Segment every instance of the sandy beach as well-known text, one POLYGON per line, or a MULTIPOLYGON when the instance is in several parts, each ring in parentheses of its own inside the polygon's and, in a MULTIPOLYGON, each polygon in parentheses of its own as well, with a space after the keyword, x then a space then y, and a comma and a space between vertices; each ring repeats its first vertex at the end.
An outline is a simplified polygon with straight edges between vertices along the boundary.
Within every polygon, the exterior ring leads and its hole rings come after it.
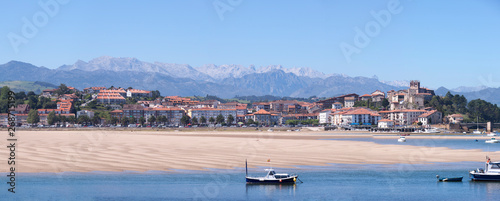
MULTIPOLYGON (((268 166, 267 159, 271 158, 273 167, 282 167, 291 168, 304 165, 319 166, 326 166, 330 163, 357 164, 421 164, 439 162, 483 161, 487 154, 494 159, 500 159, 500 152, 485 152, 481 150, 461 150, 438 147, 404 146, 400 145, 382 145, 371 142, 323 140, 318 139, 356 137, 372 137, 371 134, 342 135, 323 132, 268 132, 264 131, 242 132, 217 132, 213 131, 197 132, 147 131, 106 131, 102 130, 58 131, 25 131, 21 130, 16 133, 18 137, 18 141, 16 145, 16 172, 53 172, 128 171, 146 171, 150 170, 169 171, 178 169, 193 170, 204 170, 208 168, 229 169, 237 167, 244 167, 245 158, 249 160, 249 167, 268 166)), ((441 139, 455 139, 472 138, 464 136, 408 136, 407 139, 418 138, 441 139)), ((0 155, 8 159, 7 140, 1 140, 0 145, 5 148, 0 149, 0 155)), ((7 162, 2 162, 0 166, 1 172, 7 172, 7 162)), ((399 136, 381 136, 375 135, 374 138, 392 138, 396 140, 399 136)), ((478 136, 474 139, 486 139, 478 136)))

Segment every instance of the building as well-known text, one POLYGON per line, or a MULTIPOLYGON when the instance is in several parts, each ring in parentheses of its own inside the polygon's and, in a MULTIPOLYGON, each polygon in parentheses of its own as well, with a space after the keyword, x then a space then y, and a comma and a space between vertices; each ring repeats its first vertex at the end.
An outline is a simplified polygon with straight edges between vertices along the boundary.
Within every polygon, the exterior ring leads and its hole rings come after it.
POLYGON ((152 93, 151 91, 136 89, 128 89, 126 93, 126 96, 129 97, 135 97, 133 98, 140 97, 152 97, 152 93))
POLYGON ((344 100, 344 106, 348 108, 353 107, 356 101, 356 98, 354 97, 345 97, 344 100))
POLYGON ((277 124, 279 120, 279 116, 278 114, 269 112, 263 109, 260 110, 251 114, 246 115, 247 121, 251 118, 254 122, 258 122, 260 124, 266 125, 270 125, 277 124))
POLYGON ((377 125, 379 120, 381 119, 381 115, 377 112, 371 110, 367 108, 363 108, 359 107, 348 111, 342 114, 342 123, 340 124, 347 125, 377 125))
POLYGON ((123 107, 123 116, 126 117, 133 117, 137 119, 144 116, 144 107, 140 105, 134 104, 124 104, 123 107))
POLYGON ((224 118, 224 120, 227 124, 227 120, 230 115, 232 116, 234 120, 230 123, 234 124, 236 123, 237 111, 236 109, 229 109, 209 108, 191 108, 193 109, 188 109, 188 111, 187 115, 193 118, 201 119, 201 117, 205 117, 207 121, 207 123, 209 123, 208 121, 211 117, 215 119, 216 119, 218 115, 222 115, 224 118))
POLYGON ((412 110, 406 109, 404 110, 400 110, 382 111, 378 112, 384 117, 382 118, 392 120, 394 121, 396 125, 410 125, 414 123, 418 123, 418 117, 423 114, 427 112, 426 110, 412 110))
MULTIPOLYGON (((152 109, 155 111, 156 111, 156 117, 163 116, 165 116, 167 119, 167 123, 168 125, 179 126, 181 123, 181 119, 185 114, 185 110, 182 109, 177 107, 172 107, 168 108, 162 107, 157 107, 152 109)), ((208 117, 207 120, 208 122, 208 117)))
POLYGON ((381 102, 385 97, 385 93, 379 90, 377 90, 371 93, 372 101, 373 102, 381 102))
POLYGON ((101 90, 100 89, 99 93, 118 93, 120 96, 125 97, 126 97, 127 93, 128 92, 121 88, 119 89, 113 89, 105 90, 107 89, 101 90))
POLYGON ((361 96, 360 95, 360 100, 363 101, 367 101, 372 99, 372 96, 369 94, 365 94, 361 96))
MULTIPOLYGON (((352 94, 341 95, 343 96, 334 97, 327 99, 315 102, 317 104, 321 106, 323 108, 321 109, 326 109, 330 107, 333 103, 338 102, 342 103, 346 101, 343 100, 347 97, 354 97, 355 100, 358 100, 359 97, 360 96, 354 93, 350 93, 352 94)), ((344 105, 344 107, 348 107, 346 106, 344 105)))
POLYGON ((93 111, 85 110, 80 110, 82 111, 77 111, 76 117, 79 118, 77 117, 84 116, 88 116, 90 118, 94 117, 94 113, 95 114, 93 111))
POLYGON ((455 124, 459 124, 464 120, 463 115, 459 114, 451 114, 453 115, 448 115, 446 118, 448 119, 449 123, 455 124))
POLYGON ((394 121, 392 120, 386 119, 382 119, 378 121, 378 128, 390 128, 394 127, 394 121))
POLYGON ((337 110, 342 108, 342 103, 338 102, 336 102, 332 104, 332 109, 333 109, 337 110))
POLYGON ((420 82, 416 80, 411 80, 409 89, 396 91, 392 90, 387 93, 387 97, 391 105, 391 110, 396 110, 413 109, 420 110, 424 108, 424 100, 431 100, 432 96, 434 96, 434 91, 424 87, 420 87, 420 82))
POLYGON ((427 112, 423 114, 418 117, 418 122, 421 122, 425 127, 425 125, 434 124, 438 124, 442 123, 442 113, 436 110, 430 110, 432 111, 427 111, 427 112))
POLYGON ((272 110, 270 105, 272 105, 268 102, 254 102, 256 103, 252 103, 252 108, 257 111, 261 110, 262 109, 268 111, 272 110))
POLYGON ((10 112, 13 114, 28 114, 30 109, 30 106, 27 104, 20 104, 16 106, 14 111, 10 112))
POLYGON ((319 118, 319 124, 329 124, 331 122, 330 115, 332 110, 330 109, 326 109, 319 112, 318 120, 319 118))
POLYGON ((286 124, 286 121, 291 120, 298 120, 300 121, 312 119, 318 119, 319 113, 303 113, 299 114, 290 114, 282 115, 280 120, 279 123, 282 124, 286 124))
MULTIPOLYGON (((119 93, 104 92, 100 92, 97 97, 96 100, 98 103, 103 104, 124 104, 126 101, 126 99, 119 93)), ((112 90, 108 90, 106 91, 110 91, 112 90)))
POLYGON ((123 116, 123 110, 114 110, 110 112, 110 116, 113 117, 118 118, 120 120, 123 116))

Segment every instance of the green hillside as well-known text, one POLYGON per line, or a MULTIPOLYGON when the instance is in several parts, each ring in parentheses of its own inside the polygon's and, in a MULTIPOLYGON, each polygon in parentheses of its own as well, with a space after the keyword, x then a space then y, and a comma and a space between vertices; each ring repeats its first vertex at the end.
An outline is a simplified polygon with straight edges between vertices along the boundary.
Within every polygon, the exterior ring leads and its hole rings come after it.
POLYGON ((57 88, 57 86, 53 84, 44 82, 40 82, 36 81, 35 82, 29 81, 2 81, 4 82, 0 82, 0 88, 4 86, 8 86, 11 90, 17 93, 18 92, 23 91, 27 92, 32 91, 36 93, 37 94, 41 93, 43 90, 48 89, 52 89, 57 88))

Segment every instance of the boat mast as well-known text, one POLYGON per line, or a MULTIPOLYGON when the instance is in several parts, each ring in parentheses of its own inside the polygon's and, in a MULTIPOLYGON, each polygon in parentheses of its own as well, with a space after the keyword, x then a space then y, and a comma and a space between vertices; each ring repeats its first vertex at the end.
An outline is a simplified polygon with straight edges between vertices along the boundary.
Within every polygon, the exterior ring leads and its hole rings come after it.
POLYGON ((248 172, 247 163, 247 158, 245 161, 246 175, 247 176, 248 176, 248 172))

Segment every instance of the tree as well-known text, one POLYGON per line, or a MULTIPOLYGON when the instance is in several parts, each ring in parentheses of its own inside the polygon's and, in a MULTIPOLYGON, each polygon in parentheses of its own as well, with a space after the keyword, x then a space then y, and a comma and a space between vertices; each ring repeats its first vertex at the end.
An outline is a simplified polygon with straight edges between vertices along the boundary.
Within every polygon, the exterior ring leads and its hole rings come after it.
POLYGON ((157 90, 153 91, 152 92, 152 98, 153 100, 160 97, 161 96, 159 91, 157 90))
POLYGON ((76 119, 75 116, 69 116, 67 119, 68 122, 73 124, 76 123, 76 119))
POLYGON ((64 84, 60 84, 60 86, 56 89, 55 93, 59 95, 60 96, 64 94, 66 94, 70 93, 70 91, 66 85, 64 84))
POLYGON ((387 98, 383 98, 381 102, 382 107, 387 109, 387 108, 389 105, 390 104, 387 98))
POLYGON ((142 115, 139 119, 139 124, 140 122, 141 126, 145 126, 144 125, 146 121, 146 120, 142 115))
POLYGON ((206 124, 207 120, 204 116, 201 116, 200 121, 201 124, 206 124))
POLYGON ((199 123, 197 118, 195 117, 194 116, 191 120, 193 124, 197 125, 199 123))
POLYGON ((209 120, 209 121, 212 125, 216 120, 212 117, 210 117, 209 120))
POLYGON ((131 116, 130 118, 129 116, 129 123, 132 124, 136 124, 137 121, 135 117, 131 116))
POLYGON ((148 118, 148 122, 150 123, 151 126, 156 120, 156 117, 152 115, 148 118))
POLYGON ((47 123, 50 125, 54 125, 55 122, 57 122, 57 118, 54 111, 52 111, 48 114, 47 119, 47 123))
POLYGON ((225 120, 222 114, 219 114, 216 118, 217 125, 218 124, 220 124, 224 122, 225 120))
POLYGON ((40 122, 40 117, 39 119, 38 111, 34 109, 33 109, 29 111, 27 119, 27 122, 31 124, 38 124, 36 123, 40 122))
POLYGON ((100 115, 94 115, 91 119, 92 124, 95 125, 100 124, 101 120, 102 119, 98 116, 100 115))
POLYGON ((91 121, 89 117, 86 115, 82 115, 78 117, 77 120, 78 124, 82 124, 86 125, 91 121))
POLYGON ((231 115, 229 115, 227 119, 227 124, 230 125, 233 123, 234 119, 235 118, 231 115))
POLYGON ((120 121, 123 126, 127 126, 129 123, 129 118, 125 117, 122 117, 120 121))
POLYGON ((10 88, 7 86, 5 86, 1 88, 0 91, 0 100, 7 100, 9 96, 10 88))
POLYGON ((255 121, 252 119, 248 119, 247 122, 248 125, 255 124, 255 121))
POLYGON ((190 121, 190 117, 186 115, 183 115, 180 121, 181 121, 181 124, 185 125, 189 124, 190 121))

